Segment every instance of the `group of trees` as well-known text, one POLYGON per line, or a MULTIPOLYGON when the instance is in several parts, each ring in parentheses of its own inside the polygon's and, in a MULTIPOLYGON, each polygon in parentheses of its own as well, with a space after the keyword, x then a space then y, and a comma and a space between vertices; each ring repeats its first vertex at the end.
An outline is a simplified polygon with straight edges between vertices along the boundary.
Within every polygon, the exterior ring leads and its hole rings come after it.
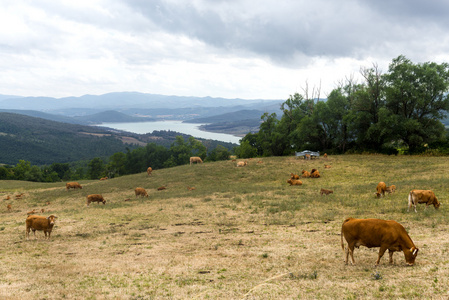
POLYGON ((445 133, 445 129, 441 121, 446 115, 449 109, 449 64, 445 63, 439 64, 431 62, 415 64, 402 55, 392 60, 387 74, 382 74, 376 65, 371 68, 360 69, 364 81, 358 84, 352 79, 348 79, 329 94, 326 101, 305 97, 297 93, 292 96, 282 104, 283 115, 279 118, 274 114, 265 113, 262 117, 259 133, 250 133, 245 135, 235 153, 241 157, 289 155, 294 151, 307 149, 324 151, 333 153, 364 152, 393 153, 400 149, 405 149, 410 153, 422 152, 427 147, 438 145, 449 148, 445 133))
POLYGON ((22 160, 15 166, 11 166, 5 165, 0 167, 0 180, 10 179, 11 180, 22 180, 40 182, 51 182, 86 179, 98 179, 106 176, 111 178, 129 174, 133 174, 143 172, 150 166, 154 169, 158 169, 188 164, 191 156, 199 156, 205 161, 211 161, 224 160, 228 159, 231 153, 224 146, 218 145, 211 151, 207 151, 206 146, 202 143, 191 136, 186 140, 181 136, 177 136, 176 139, 169 148, 153 143, 149 143, 144 147, 140 147, 132 150, 128 149, 126 153, 122 152, 117 152, 112 155, 106 160, 97 157, 87 162, 78 162, 73 164, 65 163, 54 163, 48 166, 32 166, 29 161, 22 160))

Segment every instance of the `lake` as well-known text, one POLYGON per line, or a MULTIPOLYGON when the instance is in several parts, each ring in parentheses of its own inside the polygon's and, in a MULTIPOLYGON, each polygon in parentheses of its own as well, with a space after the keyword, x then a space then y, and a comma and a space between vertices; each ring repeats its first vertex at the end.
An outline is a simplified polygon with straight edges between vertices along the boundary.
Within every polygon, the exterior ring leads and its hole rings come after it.
POLYGON ((239 144, 240 137, 228 134, 216 133, 199 130, 199 126, 203 125, 205 124, 200 124, 184 123, 181 121, 157 121, 155 122, 147 122, 107 123, 103 123, 97 126, 102 126, 125 131, 141 134, 151 133, 155 130, 167 130, 174 131, 200 138, 207 139, 215 140, 232 143, 239 144))

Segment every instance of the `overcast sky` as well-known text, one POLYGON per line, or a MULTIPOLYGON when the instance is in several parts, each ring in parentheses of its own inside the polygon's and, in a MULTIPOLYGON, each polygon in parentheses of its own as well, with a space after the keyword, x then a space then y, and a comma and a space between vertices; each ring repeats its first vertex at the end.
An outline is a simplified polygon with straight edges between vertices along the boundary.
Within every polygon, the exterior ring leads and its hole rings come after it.
POLYGON ((449 1, 443 0, 312 0, 81 0, 0 0, 0 94, 61 97, 127 91, 169 95, 253 99, 285 99, 308 86, 310 92, 321 85, 321 98, 325 96, 347 77, 359 78, 360 67, 371 67, 375 62, 384 73, 392 59, 402 54, 415 63, 433 61, 438 63, 449 62, 449 1))

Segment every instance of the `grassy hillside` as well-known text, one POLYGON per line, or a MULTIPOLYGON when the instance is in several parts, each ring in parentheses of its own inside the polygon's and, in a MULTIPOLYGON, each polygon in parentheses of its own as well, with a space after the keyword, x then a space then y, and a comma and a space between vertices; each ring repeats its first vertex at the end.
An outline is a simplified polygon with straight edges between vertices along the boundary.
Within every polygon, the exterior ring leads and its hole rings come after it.
POLYGON ((1 200, 0 214, 0 298, 13 299, 61 297, 71 299, 99 298, 126 299, 319 299, 384 299, 447 298, 449 282, 449 267, 446 257, 449 247, 448 188, 447 157, 365 156, 353 155, 306 161, 292 157, 279 157, 248 160, 248 167, 238 168, 230 161, 192 165, 154 171, 150 178, 144 173, 103 181, 82 181, 83 189, 66 192, 63 183, 44 184, 40 183, 0 181, 1 199, 24 192, 21 200, 1 200), (390 266, 386 253, 379 267, 373 268, 379 248, 368 249, 363 247, 355 250, 356 266, 344 266, 339 233, 343 219, 349 217, 393 219, 404 225, 420 251, 414 267, 406 267, 403 253, 394 253, 395 264, 390 266), (25 220, 27 210, 42 209, 59 217, 50 241, 43 240, 43 232, 37 232, 38 240, 25 241, 25 220), (407 194, 412 188, 433 189, 442 204, 440 209, 418 207, 418 213, 407 212, 407 194), (323 176, 317 179, 303 179, 303 186, 289 186, 286 181, 291 173, 318 168, 323 176), (397 185, 397 192, 380 199, 373 197, 378 181, 397 185), (107 201, 106 205, 94 203, 86 207, 86 194, 101 193, 107 201), (149 197, 136 199, 133 190, 137 185, 147 189, 149 197), (334 195, 319 196, 320 188, 334 189, 334 195), (324 169, 324 163, 332 165, 332 169, 324 169), (6 204, 12 204, 12 211, 7 211, 6 204), (157 191, 159 186, 166 186, 167 190, 157 191), (189 192, 187 185, 197 188, 189 192))

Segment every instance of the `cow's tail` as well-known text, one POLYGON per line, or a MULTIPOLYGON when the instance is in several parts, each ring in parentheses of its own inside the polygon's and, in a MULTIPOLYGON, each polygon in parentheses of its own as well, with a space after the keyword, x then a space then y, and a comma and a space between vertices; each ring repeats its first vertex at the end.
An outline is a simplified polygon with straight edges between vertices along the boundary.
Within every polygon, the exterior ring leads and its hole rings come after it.
POLYGON ((408 199, 408 212, 412 206, 413 204, 414 206, 413 199, 413 190, 409 192, 408 199))

